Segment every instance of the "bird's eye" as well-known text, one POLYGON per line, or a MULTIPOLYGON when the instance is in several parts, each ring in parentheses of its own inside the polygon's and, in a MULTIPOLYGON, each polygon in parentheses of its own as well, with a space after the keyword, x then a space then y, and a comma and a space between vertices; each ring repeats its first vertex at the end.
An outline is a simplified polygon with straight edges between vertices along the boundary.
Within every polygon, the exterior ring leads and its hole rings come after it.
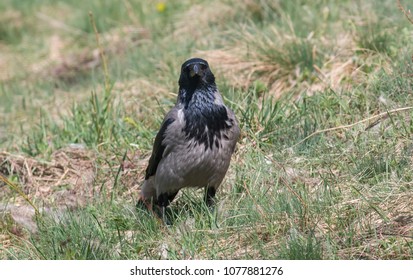
POLYGON ((202 70, 206 70, 207 69, 207 65, 201 64, 201 68, 202 70))

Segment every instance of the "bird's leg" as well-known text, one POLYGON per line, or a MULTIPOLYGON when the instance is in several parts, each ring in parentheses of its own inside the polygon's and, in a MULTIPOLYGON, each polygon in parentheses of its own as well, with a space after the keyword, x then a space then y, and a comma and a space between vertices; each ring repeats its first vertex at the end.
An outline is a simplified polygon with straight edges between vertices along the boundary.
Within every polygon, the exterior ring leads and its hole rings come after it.
POLYGON ((176 192, 168 194, 168 200, 170 204, 174 199, 176 196, 178 192, 176 192))
POLYGON ((160 215, 158 215, 166 225, 170 225, 171 224, 166 214, 167 207, 177 194, 177 192, 169 194, 167 193, 160 194, 157 199, 157 204, 160 208, 160 215))
POLYGON ((166 208, 169 204, 169 201, 167 193, 162 193, 164 194, 159 195, 157 199, 157 204, 160 208, 161 211, 160 211, 159 215, 162 220, 165 224, 168 224, 166 218, 165 211, 166 213, 166 208))
POLYGON ((205 189, 205 193, 204 200, 210 210, 212 210, 214 209, 215 201, 215 197, 216 191, 215 187, 209 186, 208 185, 205 189))

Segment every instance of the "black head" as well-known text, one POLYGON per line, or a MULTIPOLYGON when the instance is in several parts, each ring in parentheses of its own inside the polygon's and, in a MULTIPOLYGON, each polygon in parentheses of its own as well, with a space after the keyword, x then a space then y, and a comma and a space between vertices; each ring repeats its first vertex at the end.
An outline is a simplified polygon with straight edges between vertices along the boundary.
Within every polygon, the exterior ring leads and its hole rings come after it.
POLYGON ((215 85, 215 80, 214 76, 209 67, 208 62, 200 58, 191 58, 183 63, 181 69, 181 73, 180 77, 179 82, 180 87, 189 88, 193 88, 191 89, 206 87, 210 85, 215 85))

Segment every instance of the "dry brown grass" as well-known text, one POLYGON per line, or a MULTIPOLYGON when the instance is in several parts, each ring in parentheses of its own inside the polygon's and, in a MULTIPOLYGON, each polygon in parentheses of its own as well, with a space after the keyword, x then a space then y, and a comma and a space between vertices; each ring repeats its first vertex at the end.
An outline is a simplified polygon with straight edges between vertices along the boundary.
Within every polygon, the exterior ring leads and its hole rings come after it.
MULTIPOLYGON (((39 160, 25 156, 4 152, 0 152, 0 173, 11 178, 16 176, 23 191, 31 202, 37 205, 41 212, 50 212, 53 207, 55 211, 62 211, 58 209, 75 208, 85 204, 92 196, 96 170, 95 169, 95 156, 91 152, 79 147, 73 147, 59 150, 52 154, 50 161, 39 160)), ((37 225, 34 219, 35 215, 35 209, 28 205, 24 198, 15 194, 4 185, 0 181, 0 194, 3 199, 0 203, 0 225, 3 224, 0 236, 3 248, 7 249, 13 243, 18 244, 28 236, 26 231, 37 232, 37 225)))
MULTIPOLYGON (((32 73, 43 78, 52 78, 58 80, 62 80, 69 83, 74 82, 79 76, 84 75, 97 68, 101 65, 101 61, 99 48, 85 47, 81 49, 73 48, 73 41, 65 39, 61 36, 55 34, 48 38, 48 53, 46 57, 32 64, 30 68, 32 73)), ((148 39, 150 35, 147 29, 130 26, 124 26, 122 28, 111 30, 102 36, 102 43, 104 47, 104 51, 107 56, 120 56, 130 49, 148 39)))
MULTIPOLYGON (((96 172, 94 163, 95 157, 91 152, 79 147, 70 147, 64 149, 58 150, 52 154, 50 161, 41 161, 25 156, 12 154, 5 152, 0 152, 0 169, 1 173, 7 176, 17 176, 19 179, 19 184, 23 187, 23 191, 27 194, 30 199, 44 205, 58 205, 75 206, 85 204, 87 197, 92 196, 92 189, 96 172)), ((0 191, 5 195, 8 191, 4 186, 0 191)), ((22 203, 22 198, 17 197, 16 200, 22 203)))
MULTIPOLYGON (((257 79, 267 85, 269 91, 273 96, 278 97, 292 90, 296 90, 299 93, 305 92, 309 94, 329 88, 337 89, 345 84, 349 87, 365 78, 363 73, 357 70, 363 65, 356 65, 353 57, 355 49, 351 35, 345 33, 338 36, 333 46, 330 41, 324 40, 324 48, 329 48, 334 50, 334 55, 327 57, 321 67, 314 65, 315 70, 318 78, 314 80, 299 80, 301 74, 300 69, 296 67, 289 69, 270 59, 259 51, 249 47, 261 43, 260 49, 273 48, 282 52, 283 45, 296 40, 293 36, 280 33, 274 28, 274 37, 279 39, 273 41, 266 37, 262 42, 257 38, 256 34, 245 32, 240 40, 234 43, 233 47, 222 49, 216 49, 205 51, 198 51, 197 55, 204 57, 209 61, 211 65, 215 65, 218 74, 223 76, 235 87, 246 89, 250 87, 257 79)), ((321 55, 317 49, 314 49, 314 56, 321 55)), ((286 52, 284 56, 289 56, 286 52)))
MULTIPOLYGON (((355 178, 355 188, 359 189, 363 189, 361 198, 354 199, 351 194, 353 188, 348 187, 349 181, 343 188, 343 194, 349 198, 336 206, 337 220, 343 220, 342 213, 347 213, 349 208, 353 209, 357 209, 357 217, 349 218, 348 232, 353 232, 354 245, 350 248, 345 247, 337 252, 341 259, 376 259, 384 257, 387 259, 400 258, 407 259, 412 257, 408 255, 409 249, 409 244, 413 238, 413 205, 411 202, 412 192, 399 190, 400 187, 407 188, 410 186, 400 186, 392 183, 391 188, 394 188, 394 192, 390 193, 386 191, 377 192, 376 188, 370 191, 368 186, 362 187, 355 178), (393 248, 399 248, 397 251, 393 248), (388 251, 385 255, 382 253, 388 251)), ((336 236, 336 242, 345 244, 345 237, 336 236)), ((335 229, 333 227, 329 233, 333 233, 335 229)))

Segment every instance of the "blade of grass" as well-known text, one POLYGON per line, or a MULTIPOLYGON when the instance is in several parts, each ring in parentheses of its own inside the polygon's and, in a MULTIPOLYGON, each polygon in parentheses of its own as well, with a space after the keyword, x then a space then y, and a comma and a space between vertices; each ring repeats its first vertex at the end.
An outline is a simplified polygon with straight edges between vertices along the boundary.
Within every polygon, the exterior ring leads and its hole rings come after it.
POLYGON ((13 190, 19 194, 22 198, 32 206, 35 211, 35 214, 37 215, 41 214, 40 213, 38 209, 32 202, 28 197, 18 186, 11 182, 4 176, 1 173, 0 175, 0 180, 4 182, 7 185, 13 190))

